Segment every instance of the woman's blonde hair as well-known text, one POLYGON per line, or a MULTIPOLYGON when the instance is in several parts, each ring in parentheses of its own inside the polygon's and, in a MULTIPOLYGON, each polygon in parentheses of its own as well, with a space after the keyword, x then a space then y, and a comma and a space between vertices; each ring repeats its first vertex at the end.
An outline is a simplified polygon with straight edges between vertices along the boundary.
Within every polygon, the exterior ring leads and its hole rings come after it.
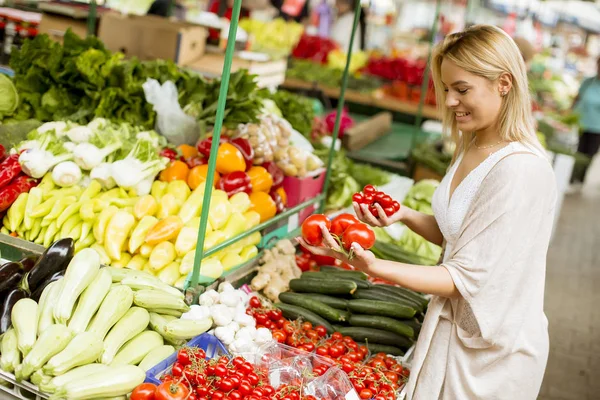
POLYGON ((445 133, 449 133, 456 145, 454 159, 462 152, 466 151, 474 136, 475 132, 459 132, 453 112, 445 106, 446 94, 441 75, 441 66, 444 59, 451 61, 460 68, 475 75, 483 77, 491 81, 495 81, 500 78, 502 74, 507 73, 512 76, 512 88, 503 99, 498 124, 501 139, 509 142, 516 141, 530 145, 539 150, 543 149, 537 138, 531 108, 531 101, 525 63, 517 46, 508 34, 496 27, 488 25, 475 25, 461 32, 446 36, 443 42, 436 46, 432 55, 432 71, 437 101, 441 109, 443 126, 445 133))

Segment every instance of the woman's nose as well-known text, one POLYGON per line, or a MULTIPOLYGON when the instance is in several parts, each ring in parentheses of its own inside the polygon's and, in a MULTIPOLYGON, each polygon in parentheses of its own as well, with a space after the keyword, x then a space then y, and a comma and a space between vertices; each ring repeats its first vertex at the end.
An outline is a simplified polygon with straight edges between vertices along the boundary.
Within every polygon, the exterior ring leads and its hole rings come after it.
POLYGON ((459 105, 459 101, 455 96, 450 93, 448 93, 446 97, 445 105, 450 108, 455 107, 459 105))

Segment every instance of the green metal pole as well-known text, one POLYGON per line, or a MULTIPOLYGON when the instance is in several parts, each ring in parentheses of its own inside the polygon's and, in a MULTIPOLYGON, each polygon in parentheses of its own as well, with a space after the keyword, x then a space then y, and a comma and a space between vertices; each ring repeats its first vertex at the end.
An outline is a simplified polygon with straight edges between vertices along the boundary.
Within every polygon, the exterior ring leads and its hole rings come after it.
POLYGON ((96 0, 91 0, 89 8, 87 23, 87 30, 88 36, 97 34, 96 33, 96 27, 97 7, 96 0))
MULTIPOLYGON (((331 167, 335 152, 335 145, 337 140, 340 127, 342 113, 345 99, 344 100, 349 73, 349 68, 351 60, 354 41, 356 32, 360 17, 361 9, 360 0, 355 0, 355 12, 354 19, 347 56, 346 64, 343 73, 339 101, 338 99, 337 113, 333 131, 331 145, 326 166, 326 173, 323 192, 326 196, 330 184, 331 172, 331 167)), ((319 207, 319 213, 323 213, 325 206, 325 201, 322 201, 319 207)))
POLYGON ((417 132, 419 132, 422 121, 423 120, 422 115, 426 96, 429 84, 430 78, 431 57, 434 44, 435 44, 435 37, 438 30, 438 23, 442 0, 436 0, 436 8, 433 25, 432 27, 430 41, 427 64, 421 88, 420 99, 415 124, 415 128, 413 131, 411 142, 411 150, 414 148, 416 139, 417 132))
POLYGON ((205 234, 207 226, 211 196, 214 183, 214 175, 216 168, 216 158, 219 145, 228 91, 231 66, 235 47, 237 29, 242 0, 235 0, 231 20, 220 87, 216 117, 210 154, 209 157, 207 177, 205 185, 198 237, 195 251, 194 266, 191 281, 191 288, 197 287, 201 266, 201 262, 204 256, 204 248, 205 234))

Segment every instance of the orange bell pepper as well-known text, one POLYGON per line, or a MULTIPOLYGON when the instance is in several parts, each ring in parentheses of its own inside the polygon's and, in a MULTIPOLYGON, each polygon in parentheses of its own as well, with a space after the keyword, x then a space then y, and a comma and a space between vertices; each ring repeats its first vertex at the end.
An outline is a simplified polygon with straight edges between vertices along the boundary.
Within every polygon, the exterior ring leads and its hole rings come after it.
POLYGON ((181 161, 177 160, 172 162, 169 166, 160 173, 159 180, 165 182, 170 182, 176 180, 180 180, 187 181, 189 170, 187 164, 181 161))
POLYGON ((185 159, 187 159, 195 157, 198 155, 198 150, 193 146, 185 144, 183 144, 177 147, 177 148, 184 158, 185 159))
POLYGON ((257 212, 260 216, 261 223, 275 216, 277 212, 277 208, 275 202, 268 193, 262 192, 255 192, 249 195, 250 199, 253 206, 252 210, 257 212))
POLYGON ((251 183, 253 192, 269 192, 273 184, 273 178, 270 174, 264 167, 258 166, 252 166, 247 172, 247 174, 250 178, 251 183))
POLYGON ((172 239, 176 238, 184 224, 179 216, 168 216, 157 223, 150 229, 146 235, 145 239, 145 243, 152 246, 156 245, 162 242, 168 241, 172 239))
POLYGON ((221 174, 226 174, 231 173, 237 171, 246 171, 246 163, 242 153, 238 148, 233 145, 229 143, 224 143, 219 146, 217 155, 216 166, 216 170, 221 174))
MULTIPOLYGON (((201 183, 205 182, 208 174, 208 165, 207 164, 201 165, 195 167, 190 170, 187 181, 189 187, 193 190, 197 188, 201 183)), ((214 184, 215 188, 219 181, 220 177, 219 173, 215 170, 214 177, 214 184)))

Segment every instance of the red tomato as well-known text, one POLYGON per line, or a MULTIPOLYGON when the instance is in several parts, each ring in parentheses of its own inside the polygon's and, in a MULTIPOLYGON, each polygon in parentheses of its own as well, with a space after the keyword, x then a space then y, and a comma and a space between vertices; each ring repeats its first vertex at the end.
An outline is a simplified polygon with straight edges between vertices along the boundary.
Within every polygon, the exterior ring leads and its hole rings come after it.
POLYGON ((206 397, 207 396, 209 392, 209 388, 208 388, 204 386, 199 386, 195 389, 198 396, 202 397, 206 397))
POLYGON ((330 347, 329 351, 329 355, 333 358, 336 359, 340 357, 343 354, 341 350, 337 347, 330 347))
POLYGON ((264 394, 264 392, 260 389, 257 388, 253 390, 252 394, 253 396, 262 397, 264 394))
POLYGON ((332 335, 331 339, 335 340, 333 341, 341 340, 343 339, 343 335, 339 332, 334 332, 332 335))
POLYGON ((285 332, 281 330, 275 330, 272 332, 272 336, 277 342, 281 343, 285 343, 287 336, 285 332))
MULTIPOLYGON (((252 364, 245 362, 239 369, 240 372, 244 373, 246 376, 254 371, 252 364)), ((254 385, 251 381, 250 383, 254 385)))
POLYGON ((263 314, 257 314, 255 317, 256 323, 264 326, 267 322, 271 322, 268 319, 267 315, 263 314))
POLYGON ((365 194, 374 194, 377 192, 376 188, 372 185, 366 185, 363 189, 362 193, 363 192, 365 194))
POLYGON ((401 365, 397 364, 387 367, 391 370, 390 371, 400 374, 404 373, 403 372, 403 367, 401 365))
POLYGON ((354 224, 359 223, 358 219, 353 215, 348 213, 344 213, 339 215, 332 220, 331 225, 330 232, 336 236, 341 237, 345 231, 348 227, 354 224))
POLYGON ((247 396, 251 394, 252 390, 252 387, 248 381, 242 381, 239 387, 239 391, 243 396, 247 396))
POLYGON ((266 385, 261 388, 264 393, 265 396, 270 396, 274 394, 275 393, 275 389, 271 386, 270 385, 266 385))
POLYGON ((269 310, 267 314, 270 319, 275 322, 282 318, 282 311, 277 309, 272 309, 274 310, 269 310))
POLYGON ((136 387, 133 391, 130 397, 131 400, 154 400, 157 387, 156 385, 149 383, 143 383, 136 387))
POLYGON ((336 261, 337 261, 336 258, 327 256, 317 255, 311 255, 311 261, 312 261, 319 265, 335 265, 336 261))
POLYGON ((373 397, 373 393, 371 390, 367 389, 360 390, 359 397, 364 400, 370 399, 373 397))
POLYGON ((294 332, 294 328, 293 324, 289 321, 286 321, 283 325, 283 329, 286 334, 291 334, 294 332))
POLYGON ((225 398, 225 394, 223 392, 219 391, 214 391, 213 393, 212 391, 211 398, 213 400, 222 400, 225 398))
POLYGON ((327 336, 327 331, 325 327, 320 325, 315 327, 315 330, 319 336, 319 337, 323 337, 327 336))
POLYGON ((225 378, 226 379, 222 379, 219 383, 219 389, 223 391, 224 392, 229 392, 233 390, 234 389, 234 385, 231 379, 225 378))
POLYGON ((364 196, 362 193, 358 192, 359 193, 355 193, 352 198, 352 201, 357 203, 359 204, 363 204, 364 202, 364 196))
POLYGON ((349 362, 345 362, 343 363, 342 364, 342 370, 347 373, 349 373, 355 370, 355 366, 353 363, 349 362))
POLYGON ((198 398, 199 396, 194 393, 190 393, 190 394, 187 399, 188 400, 198 400, 198 398))
POLYGON ((312 323, 311 323, 307 321, 307 322, 302 323, 302 330, 307 331, 311 330, 313 326, 312 327, 312 323))
POLYGON ((226 374, 227 376, 227 368, 223 365, 217 365, 215 368, 215 376, 222 377, 224 377, 226 374))
POLYGON ((262 304, 259 298, 255 296, 252 296, 249 302, 250 307, 255 308, 259 308, 263 305, 262 304))
POLYGON ((344 233, 342 237, 342 241, 345 249, 350 250, 352 243, 358 243, 362 248, 367 250, 371 248, 375 243, 375 235, 373 231, 365 224, 360 223, 349 226, 344 233))
POLYGON ((388 399, 384 396, 382 395, 378 395, 376 396, 375 396, 374 400, 386 400, 388 399))
MULTIPOLYGON (((259 382, 259 378, 257 374, 253 372, 247 374, 247 378, 252 386, 256 386, 259 382)), ((258 396, 261 397, 262 395, 258 396)))
POLYGON ((277 320, 276 324, 277 328, 281 329, 281 327, 282 329, 286 320, 285 318, 279 318, 281 319, 277 320))
POLYGON ((324 346, 320 346, 316 348, 316 351, 317 355, 324 356, 328 356, 329 354, 328 347, 324 346))
POLYGON ((232 359, 232 365, 236 368, 238 368, 245 363, 245 360, 243 358, 238 356, 232 359))
POLYGON ((243 397, 239 391, 238 391, 235 390, 230 393, 229 394, 229 398, 232 400, 241 400, 243 397))
POLYGON ((191 363, 190 358, 190 356, 187 350, 188 349, 180 349, 177 355, 177 362, 183 366, 185 367, 191 363))
POLYGON ((175 377, 181 377, 183 373, 184 369, 184 368, 179 362, 175 362, 172 367, 172 369, 171 374, 175 377))
POLYGON ((190 392, 186 385, 182 383, 170 382, 164 382, 156 388, 155 400, 183 400, 188 398, 190 392))
POLYGON ((321 214, 313 214, 306 219, 303 223, 301 229, 302 234, 302 238, 309 244, 314 246, 318 246, 322 244, 323 238, 321 228, 322 224, 329 230, 331 227, 331 222, 325 215, 321 214))

